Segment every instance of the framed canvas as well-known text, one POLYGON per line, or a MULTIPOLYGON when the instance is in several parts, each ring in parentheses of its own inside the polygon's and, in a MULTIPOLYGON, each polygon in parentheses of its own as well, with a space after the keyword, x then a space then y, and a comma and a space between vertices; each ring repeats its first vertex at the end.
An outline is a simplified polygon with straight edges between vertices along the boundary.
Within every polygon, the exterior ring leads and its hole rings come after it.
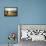
POLYGON ((18 14, 18 8, 16 7, 5 7, 4 10, 4 16, 17 16, 18 14))

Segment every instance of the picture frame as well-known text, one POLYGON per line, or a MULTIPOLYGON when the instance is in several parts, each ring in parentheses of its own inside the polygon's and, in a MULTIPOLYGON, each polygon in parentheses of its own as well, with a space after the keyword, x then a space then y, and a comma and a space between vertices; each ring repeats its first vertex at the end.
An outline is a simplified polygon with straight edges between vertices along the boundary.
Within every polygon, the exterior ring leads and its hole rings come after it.
POLYGON ((18 8, 16 7, 5 7, 4 10, 4 16, 18 16, 18 8))

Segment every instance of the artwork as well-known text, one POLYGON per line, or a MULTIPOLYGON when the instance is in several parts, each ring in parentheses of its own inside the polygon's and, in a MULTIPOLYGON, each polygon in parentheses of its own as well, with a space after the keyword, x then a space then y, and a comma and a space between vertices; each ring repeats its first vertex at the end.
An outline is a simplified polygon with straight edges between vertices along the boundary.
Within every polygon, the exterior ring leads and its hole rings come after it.
POLYGON ((18 8, 16 7, 5 7, 4 10, 4 16, 17 16, 18 14, 18 8))

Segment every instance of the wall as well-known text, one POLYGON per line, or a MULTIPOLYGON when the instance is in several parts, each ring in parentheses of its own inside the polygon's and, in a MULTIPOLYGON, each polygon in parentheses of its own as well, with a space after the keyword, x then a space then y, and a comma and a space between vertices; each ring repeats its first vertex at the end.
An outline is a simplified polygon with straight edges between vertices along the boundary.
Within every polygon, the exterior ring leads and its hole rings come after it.
MULTIPOLYGON (((0 44, 7 44, 8 42, 7 35, 8 37, 9 32, 16 32, 17 33, 18 32, 17 27, 18 24, 46 24, 46 0, 0 0, 0 44), (16 17, 4 17, 4 7, 18 7, 18 16, 16 17)), ((17 43, 17 40, 16 41, 17 43)))
MULTIPOLYGON (((23 7, 22 10, 21 23, 22 24, 27 24, 25 23, 30 24, 46 24, 46 0, 33 0, 29 1, 29 0, 25 2, 30 2, 26 4, 24 4, 24 6, 25 6, 27 7, 23 7)), ((22 5, 22 6, 23 6, 23 5, 22 5)))

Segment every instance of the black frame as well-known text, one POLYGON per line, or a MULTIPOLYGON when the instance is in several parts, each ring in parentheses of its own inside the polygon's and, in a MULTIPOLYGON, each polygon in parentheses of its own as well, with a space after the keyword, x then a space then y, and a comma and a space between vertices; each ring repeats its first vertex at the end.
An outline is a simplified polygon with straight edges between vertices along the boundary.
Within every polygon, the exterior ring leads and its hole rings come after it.
POLYGON ((18 8, 16 7, 4 7, 4 16, 11 16, 9 17, 14 16, 18 16, 18 8), (5 15, 5 8, 16 8, 16 12, 15 10, 16 15, 5 15))

